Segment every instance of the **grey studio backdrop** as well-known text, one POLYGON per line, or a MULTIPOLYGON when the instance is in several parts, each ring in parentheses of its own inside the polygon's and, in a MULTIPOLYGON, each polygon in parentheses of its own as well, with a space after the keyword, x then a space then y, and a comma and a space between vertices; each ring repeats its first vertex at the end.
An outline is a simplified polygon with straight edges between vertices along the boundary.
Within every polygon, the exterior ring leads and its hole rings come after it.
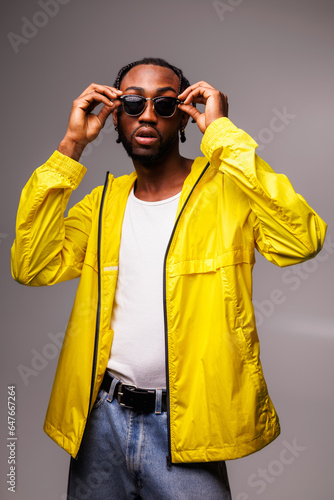
MULTIPOLYGON (((10 248, 13 242, 16 212, 21 190, 35 168, 46 161, 64 135, 72 101, 92 82, 111 84, 120 66, 144 56, 163 57, 181 68, 192 83, 204 79, 229 96, 231 121, 252 135, 259 144, 258 152, 276 171, 287 175, 295 187, 329 225, 325 247, 315 260, 290 268, 278 269, 258 255, 254 273, 254 297, 264 371, 271 396, 280 416, 282 433, 274 443, 254 455, 227 463, 234 500, 329 500, 333 498, 333 359, 334 334, 333 321, 334 238, 333 221, 333 98, 334 80, 333 49, 334 35, 333 18, 334 8, 331 0, 230 0, 222 1, 188 0, 181 1, 125 0, 118 2, 103 0, 14 0, 1 3, 2 67, 1 136, 2 140, 0 253, 1 283, 1 499, 36 500, 65 500, 69 456, 43 433, 42 427, 54 376, 62 337, 69 317, 78 280, 44 288, 23 287, 12 280, 10 272, 10 248), (9 464, 7 386, 16 384, 15 431, 16 493, 8 491, 9 464)), ((116 175, 132 172, 132 166, 121 145, 115 143, 116 136, 110 120, 96 142, 88 147, 81 161, 89 170, 70 200, 70 207, 103 181, 107 169, 116 175)), ((200 154, 200 131, 190 122, 186 130, 187 142, 181 147, 185 156, 194 157, 200 154)))

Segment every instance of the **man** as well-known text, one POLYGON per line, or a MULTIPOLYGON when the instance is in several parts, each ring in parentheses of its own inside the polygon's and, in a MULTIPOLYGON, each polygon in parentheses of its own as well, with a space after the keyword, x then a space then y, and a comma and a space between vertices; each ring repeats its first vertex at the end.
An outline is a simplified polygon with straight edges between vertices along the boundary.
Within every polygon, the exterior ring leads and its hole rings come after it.
POLYGON ((278 418, 268 394, 259 359, 259 347, 251 298, 252 292, 251 274, 255 247, 270 261, 280 266, 292 265, 315 256, 323 244, 326 225, 294 190, 285 176, 275 174, 269 166, 255 154, 256 143, 243 131, 234 126, 227 117, 227 97, 206 82, 190 85, 179 69, 160 59, 143 59, 122 68, 113 87, 93 83, 74 102, 66 134, 58 149, 44 165, 36 170, 22 194, 17 219, 17 236, 12 249, 12 271, 16 281, 33 286, 48 285, 80 276, 76 298, 64 341, 44 427, 49 436, 72 455, 68 499, 127 499, 140 494, 142 499, 230 499, 230 494, 224 461, 253 453, 270 443, 280 432, 278 418), (121 141, 132 160, 136 172, 115 179, 108 174, 105 186, 97 188, 62 217, 70 195, 83 177, 85 169, 78 161, 85 146, 97 137, 110 114, 121 141), (204 135, 200 146, 205 157, 192 160, 180 156, 178 133, 185 140, 184 130, 190 115, 204 135), (196 109, 197 102, 206 105, 203 113, 196 109), (100 103, 103 107, 96 115, 91 112, 100 103))

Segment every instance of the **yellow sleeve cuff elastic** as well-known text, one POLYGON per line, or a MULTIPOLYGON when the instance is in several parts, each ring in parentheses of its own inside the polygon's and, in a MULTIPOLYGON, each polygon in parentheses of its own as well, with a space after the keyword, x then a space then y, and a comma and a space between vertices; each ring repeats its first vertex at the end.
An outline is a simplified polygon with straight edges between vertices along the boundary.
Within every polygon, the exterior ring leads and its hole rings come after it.
POLYGON ((78 186, 85 174, 87 170, 84 166, 75 160, 63 154, 56 150, 47 161, 45 165, 49 168, 53 169, 69 179, 72 186, 74 190, 78 186))
POLYGON ((212 122, 207 128, 203 136, 201 144, 201 150, 205 156, 210 160, 214 157, 214 153, 219 149, 227 145, 231 145, 239 143, 243 143, 255 148, 257 147, 257 143, 245 132, 237 127, 226 117, 222 117, 212 122))

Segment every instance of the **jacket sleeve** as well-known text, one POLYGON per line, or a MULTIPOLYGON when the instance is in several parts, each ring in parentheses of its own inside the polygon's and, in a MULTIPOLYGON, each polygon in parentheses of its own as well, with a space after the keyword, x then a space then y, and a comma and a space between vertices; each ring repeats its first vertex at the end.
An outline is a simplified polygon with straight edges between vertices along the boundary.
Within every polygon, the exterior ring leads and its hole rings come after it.
POLYGON ((68 217, 64 220, 64 213, 71 193, 78 186, 86 171, 82 165, 56 150, 46 163, 36 170, 22 191, 16 221, 16 238, 11 250, 11 261, 13 278, 22 284, 34 286, 50 285, 59 282, 75 278, 80 275, 91 226, 91 195, 87 196, 69 211, 68 217))
POLYGON ((255 154, 257 144, 248 134, 234 126, 228 118, 221 118, 211 123, 205 132, 201 146, 202 151, 212 165, 217 167, 219 171, 231 178, 248 198, 253 218, 255 244, 260 253, 270 261, 280 266, 292 265, 314 257, 320 250, 323 244, 327 227, 325 223, 312 209, 301 196, 295 192, 288 178, 284 175, 275 173, 268 164, 255 154))

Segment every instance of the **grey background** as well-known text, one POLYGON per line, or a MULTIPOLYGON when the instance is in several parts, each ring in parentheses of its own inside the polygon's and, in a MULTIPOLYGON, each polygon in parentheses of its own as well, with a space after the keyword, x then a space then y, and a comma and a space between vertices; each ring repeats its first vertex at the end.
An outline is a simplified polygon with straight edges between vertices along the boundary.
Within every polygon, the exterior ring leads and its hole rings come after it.
MULTIPOLYGON (((327 246, 315 260, 292 268, 280 270, 258 255, 254 273, 254 297, 256 301, 264 369, 271 396, 280 416, 283 434, 272 444, 253 456, 227 463, 234 500, 330 500, 333 496, 332 479, 333 419, 333 280, 334 276, 333 187, 333 40, 333 3, 329 0, 296 1, 286 0, 225 0, 220 17, 212 1, 196 0, 173 1, 127 0, 121 2, 68 0, 53 17, 39 17, 35 14, 42 10, 37 1, 14 0, 1 3, 2 100, 1 105, 2 166, 0 207, 1 319, 1 439, 0 443, 1 499, 13 498, 6 488, 7 458, 7 384, 17 384, 17 500, 62 500, 65 492, 69 457, 43 433, 42 427, 54 376, 59 349, 49 336, 65 331, 78 281, 37 289, 20 286, 12 280, 10 273, 10 247, 14 238, 15 217, 21 190, 35 167, 43 163, 57 146, 64 133, 72 102, 92 81, 111 85, 120 66, 144 56, 163 57, 183 69, 190 81, 206 80, 229 95, 231 121, 258 139, 262 150, 258 153, 277 171, 288 175, 294 186, 329 225, 327 246), (22 36, 23 16, 44 25, 15 52, 7 36, 10 31, 22 36), (275 110, 284 111, 291 116, 279 132, 270 130, 275 110), (43 356, 39 369, 24 382, 19 372, 19 365, 32 369, 36 352, 43 356), (299 448, 289 464, 282 464, 282 450, 295 442, 299 448), (266 469, 268 478, 259 483, 259 469, 266 469), (275 294, 280 295, 280 303, 272 304, 275 294)), ((89 148, 82 160, 89 171, 70 201, 70 206, 103 181, 107 169, 117 175, 130 172, 132 167, 121 146, 115 143, 115 134, 109 122, 96 143, 89 148)), ((198 155, 201 135, 193 123, 186 129, 187 141, 182 147, 183 153, 191 157, 198 155)))

